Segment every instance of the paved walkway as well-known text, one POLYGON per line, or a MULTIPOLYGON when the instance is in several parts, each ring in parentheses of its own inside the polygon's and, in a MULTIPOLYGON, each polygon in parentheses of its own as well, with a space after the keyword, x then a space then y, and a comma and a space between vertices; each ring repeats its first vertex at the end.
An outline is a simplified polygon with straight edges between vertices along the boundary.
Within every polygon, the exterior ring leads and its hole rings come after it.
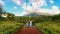
POLYGON ((23 27, 22 29, 18 31, 18 34, 41 34, 43 33, 39 31, 37 27, 23 27))

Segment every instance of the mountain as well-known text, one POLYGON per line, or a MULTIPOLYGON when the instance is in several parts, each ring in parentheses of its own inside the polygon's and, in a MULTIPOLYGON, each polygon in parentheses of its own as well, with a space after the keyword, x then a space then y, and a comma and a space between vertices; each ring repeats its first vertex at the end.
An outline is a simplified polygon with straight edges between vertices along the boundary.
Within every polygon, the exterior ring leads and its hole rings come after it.
POLYGON ((36 13, 30 13, 26 15, 24 16, 38 16, 40 14, 36 13))
POLYGON ((43 13, 37 12, 39 13, 35 12, 31 12, 31 13, 24 15, 27 16, 37 16, 46 15, 50 15, 48 14, 43 13))
POLYGON ((50 14, 46 13, 35 12, 31 12, 31 13, 24 15, 27 16, 39 16, 43 15, 50 16, 50 14))

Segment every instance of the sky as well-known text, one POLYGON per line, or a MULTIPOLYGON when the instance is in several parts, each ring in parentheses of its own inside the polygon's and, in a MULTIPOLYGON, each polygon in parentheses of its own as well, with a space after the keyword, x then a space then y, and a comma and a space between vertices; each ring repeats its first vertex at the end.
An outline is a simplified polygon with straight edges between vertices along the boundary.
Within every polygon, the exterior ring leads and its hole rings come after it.
POLYGON ((44 13, 53 15, 56 14, 60 14, 60 0, 0 0, 0 5, 2 5, 3 9, 7 12, 15 14, 17 16, 21 16, 34 12, 39 13, 37 12, 42 13, 44 13))

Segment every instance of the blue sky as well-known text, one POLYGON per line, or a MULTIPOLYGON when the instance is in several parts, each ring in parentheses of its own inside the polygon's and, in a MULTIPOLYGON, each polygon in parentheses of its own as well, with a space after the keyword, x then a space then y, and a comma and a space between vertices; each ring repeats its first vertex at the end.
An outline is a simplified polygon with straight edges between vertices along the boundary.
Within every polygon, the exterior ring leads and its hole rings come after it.
MULTIPOLYGON (((0 3, 3 6, 3 9, 5 9, 6 12, 9 12, 14 14, 18 16, 21 16, 21 15, 27 14, 31 12, 36 12, 36 11, 31 11, 31 10, 39 10, 39 12, 46 13, 48 12, 49 14, 59 14, 60 13, 60 0, 0 0, 0 3), (29 11, 28 13, 27 11, 29 11), (38 5, 37 4, 38 4, 38 5), (39 9, 38 9, 39 8, 39 9)), ((38 11, 37 12, 38 12, 38 11)))

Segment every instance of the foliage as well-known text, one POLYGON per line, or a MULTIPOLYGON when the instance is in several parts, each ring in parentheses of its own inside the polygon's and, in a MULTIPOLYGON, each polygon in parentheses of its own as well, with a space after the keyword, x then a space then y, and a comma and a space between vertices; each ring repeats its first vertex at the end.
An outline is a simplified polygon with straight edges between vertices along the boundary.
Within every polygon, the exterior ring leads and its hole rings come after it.
POLYGON ((36 26, 45 34, 60 34, 60 25, 54 22, 49 22, 51 21, 48 22, 36 23, 36 26))
POLYGON ((0 34, 12 34, 12 32, 14 32, 19 28, 20 30, 22 23, 13 22, 9 21, 5 22, 6 21, 1 21, 0 28, 0 34))

